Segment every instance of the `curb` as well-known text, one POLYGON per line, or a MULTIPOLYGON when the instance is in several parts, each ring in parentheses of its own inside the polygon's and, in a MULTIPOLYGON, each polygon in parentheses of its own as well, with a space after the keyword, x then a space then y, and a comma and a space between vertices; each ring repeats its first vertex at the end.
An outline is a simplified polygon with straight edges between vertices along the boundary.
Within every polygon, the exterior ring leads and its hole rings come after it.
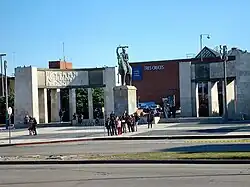
POLYGON ((184 135, 182 136, 139 136, 119 137, 101 137, 89 138, 81 139, 61 140, 48 141, 38 142, 30 142, 24 143, 4 144, 0 144, 0 147, 18 146, 37 145, 47 144, 66 143, 75 142, 94 141, 104 141, 131 140, 190 140, 201 140, 218 139, 222 140, 223 139, 249 139, 250 137, 250 135, 216 135, 208 136, 200 135, 194 136, 188 135, 184 135))
POLYGON ((0 161, 0 165, 73 165, 73 164, 77 165, 81 165, 100 164, 250 164, 250 160, 212 160, 214 159, 206 160, 193 160, 189 159, 191 160, 87 160, 67 161, 44 161, 46 160, 40 161, 0 161))

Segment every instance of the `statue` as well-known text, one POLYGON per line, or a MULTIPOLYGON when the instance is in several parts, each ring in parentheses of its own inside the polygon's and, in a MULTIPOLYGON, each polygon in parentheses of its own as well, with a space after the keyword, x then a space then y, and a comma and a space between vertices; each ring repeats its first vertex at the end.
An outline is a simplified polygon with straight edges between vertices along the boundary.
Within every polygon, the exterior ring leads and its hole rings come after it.
POLYGON ((116 48, 116 52, 118 61, 118 71, 121 76, 121 81, 122 85, 128 85, 132 86, 132 68, 129 63, 129 57, 127 53, 126 52, 126 48, 128 48, 128 46, 120 46, 116 48), (119 49, 122 49, 122 52, 119 53, 119 49))

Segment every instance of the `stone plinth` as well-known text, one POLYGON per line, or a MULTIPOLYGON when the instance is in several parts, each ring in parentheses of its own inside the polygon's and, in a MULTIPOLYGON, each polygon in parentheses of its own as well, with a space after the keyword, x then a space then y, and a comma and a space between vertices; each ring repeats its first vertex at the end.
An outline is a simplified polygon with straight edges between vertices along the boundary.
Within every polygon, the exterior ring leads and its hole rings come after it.
POLYGON ((235 117, 235 80, 228 82, 227 85, 227 100, 228 114, 228 118, 230 119, 234 119, 235 117))
POLYGON ((192 109, 193 117, 199 117, 199 102, 198 87, 198 83, 194 82, 192 82, 191 87, 192 85, 191 89, 191 93, 192 99, 191 97, 192 105, 192 109))
POLYGON ((219 107, 218 90, 218 82, 208 82, 208 102, 209 112, 209 116, 219 116, 219 107))
POLYGON ((180 62, 179 65, 179 75, 180 93, 180 99, 181 113, 181 117, 191 117, 192 115, 192 94, 191 87, 192 89, 191 82, 191 62, 180 62))
POLYGON ((137 106, 137 96, 136 91, 137 91, 136 87, 132 86, 117 86, 113 88, 114 94, 114 110, 115 114, 120 116, 121 115, 126 111, 129 113, 127 114, 134 114, 132 113, 136 112, 137 106))

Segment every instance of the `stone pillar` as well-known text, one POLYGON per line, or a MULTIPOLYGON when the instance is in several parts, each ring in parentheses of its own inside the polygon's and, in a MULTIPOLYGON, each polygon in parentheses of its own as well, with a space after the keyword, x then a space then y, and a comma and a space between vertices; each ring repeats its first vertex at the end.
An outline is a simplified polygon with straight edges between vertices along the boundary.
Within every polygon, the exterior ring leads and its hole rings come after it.
POLYGON ((38 89, 39 106, 39 119, 40 123, 48 123, 48 115, 47 100, 47 89, 45 88, 41 88, 43 89, 38 89))
POLYGON ((69 89, 69 112, 70 113, 69 116, 71 121, 73 118, 74 113, 76 113, 76 90, 74 89, 69 89))
POLYGON ((92 92, 92 88, 88 88, 88 105, 89 119, 94 119, 93 114, 93 101, 92 92))
POLYGON ((191 86, 192 84, 191 92, 192 92, 191 96, 192 94, 192 111, 193 117, 199 117, 199 102, 198 87, 198 83, 194 82, 192 82, 191 86))
POLYGON ((121 116, 126 110, 129 115, 130 115, 136 112, 137 108, 137 100, 136 91, 137 91, 136 87, 132 86, 117 86, 115 87, 114 88, 114 109, 115 115, 121 116))
POLYGON ((117 68, 111 67, 106 67, 103 74, 103 78, 105 86, 104 91, 104 114, 105 116, 110 115, 111 112, 114 111, 114 93, 113 89, 117 84, 118 86, 117 75, 117 68))
POLYGON ((38 90, 38 83, 37 72, 37 68, 33 67, 29 66, 31 67, 19 67, 15 69, 15 87, 14 116, 14 122, 16 126, 17 127, 22 124, 23 124, 25 115, 30 115, 36 118, 36 119, 39 124, 39 111, 38 90))
POLYGON ((219 107, 218 90, 218 82, 208 82, 208 102, 209 112, 209 116, 218 116, 219 114, 219 107))
POLYGON ((227 87, 227 98, 228 114, 228 118, 230 119, 234 119, 235 117, 235 111, 236 113, 235 106, 235 80, 234 80, 230 82, 228 82, 227 87))
POLYGON ((61 103, 60 98, 60 89, 51 89, 51 122, 58 122, 60 121, 59 112, 61 108, 60 103, 61 103))
POLYGON ((192 104, 191 85, 191 62, 180 62, 179 65, 179 76, 180 94, 180 98, 181 116, 184 117, 191 117, 192 115, 192 104))

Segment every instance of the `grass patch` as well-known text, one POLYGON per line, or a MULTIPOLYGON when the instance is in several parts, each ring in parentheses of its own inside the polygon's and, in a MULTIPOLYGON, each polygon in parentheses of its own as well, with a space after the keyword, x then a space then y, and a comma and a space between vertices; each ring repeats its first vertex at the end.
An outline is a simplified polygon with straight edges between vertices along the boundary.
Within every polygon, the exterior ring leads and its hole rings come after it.
POLYGON ((12 156, 3 156, 2 155, 1 160, 69 160, 123 160, 167 160, 190 159, 188 160, 197 159, 201 160, 208 159, 218 159, 229 159, 249 159, 250 161, 250 152, 212 152, 192 153, 170 152, 145 152, 143 153, 129 153, 115 154, 111 154, 81 153, 73 155, 69 154, 53 155, 52 156, 48 155, 34 155, 12 156))
POLYGON ((121 154, 105 155, 99 155, 97 156, 93 155, 87 158, 90 160, 159 160, 180 159, 250 159, 250 152, 217 152, 197 153, 186 153, 166 152, 150 152, 146 153, 125 153, 121 154))

